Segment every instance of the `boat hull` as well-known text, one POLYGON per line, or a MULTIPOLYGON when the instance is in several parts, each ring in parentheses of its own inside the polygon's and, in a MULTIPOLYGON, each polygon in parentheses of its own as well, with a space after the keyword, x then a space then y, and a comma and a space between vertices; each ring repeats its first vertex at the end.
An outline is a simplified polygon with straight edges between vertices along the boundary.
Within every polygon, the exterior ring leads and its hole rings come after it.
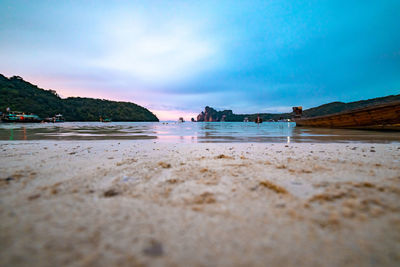
POLYGON ((40 123, 43 121, 39 120, 10 120, 3 118, 0 120, 5 123, 40 123))
POLYGON ((400 131, 400 101, 390 103, 378 105, 349 111, 322 116, 306 118, 297 118, 295 121, 297 126, 319 127, 328 128, 340 128, 359 129, 382 130, 391 130, 400 131))
POLYGON ((39 116, 32 114, 29 115, 23 114, 19 113, 10 113, 5 115, 1 118, 2 122, 11 123, 38 123, 42 122, 42 120, 39 116))

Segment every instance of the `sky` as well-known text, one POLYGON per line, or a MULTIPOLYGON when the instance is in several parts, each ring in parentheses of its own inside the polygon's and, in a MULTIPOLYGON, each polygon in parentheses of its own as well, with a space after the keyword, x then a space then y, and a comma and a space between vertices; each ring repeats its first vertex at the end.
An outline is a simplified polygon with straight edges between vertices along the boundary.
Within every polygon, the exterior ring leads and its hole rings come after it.
POLYGON ((373 1, 367 0, 322 0, 308 1, 279 0, 157 1, 150 0, 140 1, 88 0, 84 1, 0 0, 0 73, 8 77, 17 75, 42 88, 55 90, 63 97, 76 96, 135 102, 151 110, 162 120, 175 120, 182 116, 188 119, 194 117, 208 105, 219 110, 232 109, 234 113, 290 112, 293 105, 308 108, 335 101, 349 102, 400 93, 400 0, 373 1))

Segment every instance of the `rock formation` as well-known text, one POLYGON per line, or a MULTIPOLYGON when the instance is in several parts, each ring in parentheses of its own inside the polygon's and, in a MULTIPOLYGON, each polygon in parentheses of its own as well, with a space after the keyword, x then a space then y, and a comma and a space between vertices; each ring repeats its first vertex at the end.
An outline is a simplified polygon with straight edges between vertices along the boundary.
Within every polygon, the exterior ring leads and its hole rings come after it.
POLYGON ((197 121, 200 122, 210 122, 227 121, 227 118, 232 117, 233 113, 232 110, 217 111, 214 109, 208 106, 206 106, 204 111, 201 112, 197 117, 197 121))

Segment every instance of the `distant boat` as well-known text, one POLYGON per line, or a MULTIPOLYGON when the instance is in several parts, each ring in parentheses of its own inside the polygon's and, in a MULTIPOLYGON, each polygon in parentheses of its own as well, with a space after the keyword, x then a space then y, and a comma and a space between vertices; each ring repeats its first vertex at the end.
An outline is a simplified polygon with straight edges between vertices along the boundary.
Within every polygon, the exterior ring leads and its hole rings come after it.
POLYGON ((64 119, 62 114, 57 114, 56 116, 55 114, 55 118, 54 122, 56 123, 65 122, 65 119, 64 119))
POLYGON ((400 130, 400 101, 395 101, 389 103, 374 105, 362 108, 321 116, 311 117, 301 117, 302 111, 302 107, 294 107, 293 110, 295 114, 294 120, 297 126, 306 126, 330 128, 346 128, 359 129, 382 130, 400 130))
POLYGON ((182 123, 186 121, 182 118, 184 117, 180 117, 178 120, 179 123, 182 123))
POLYGON ((104 118, 100 117, 100 122, 107 123, 112 121, 111 118, 104 118))
POLYGON ((58 114, 53 117, 44 119, 45 123, 46 122, 58 123, 65 122, 65 120, 61 114, 58 114))
POLYGON ((42 120, 38 115, 32 114, 25 114, 24 112, 14 111, 10 111, 3 115, 4 116, 0 119, 4 122, 8 122, 25 123, 38 123, 42 122, 42 120))
POLYGON ((243 121, 244 122, 249 122, 249 121, 248 117, 245 117, 243 121))

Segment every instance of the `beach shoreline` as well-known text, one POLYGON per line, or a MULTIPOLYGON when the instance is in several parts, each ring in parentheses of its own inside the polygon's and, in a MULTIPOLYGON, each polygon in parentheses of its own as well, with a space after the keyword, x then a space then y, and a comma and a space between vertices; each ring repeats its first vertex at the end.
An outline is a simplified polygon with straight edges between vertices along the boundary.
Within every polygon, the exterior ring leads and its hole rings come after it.
POLYGON ((108 141, 0 141, 0 204, 1 227, 0 262, 5 266, 54 266, 58 265, 85 266, 215 266, 300 266, 397 266, 400 262, 400 144, 343 143, 170 143, 151 141, 108 141))

